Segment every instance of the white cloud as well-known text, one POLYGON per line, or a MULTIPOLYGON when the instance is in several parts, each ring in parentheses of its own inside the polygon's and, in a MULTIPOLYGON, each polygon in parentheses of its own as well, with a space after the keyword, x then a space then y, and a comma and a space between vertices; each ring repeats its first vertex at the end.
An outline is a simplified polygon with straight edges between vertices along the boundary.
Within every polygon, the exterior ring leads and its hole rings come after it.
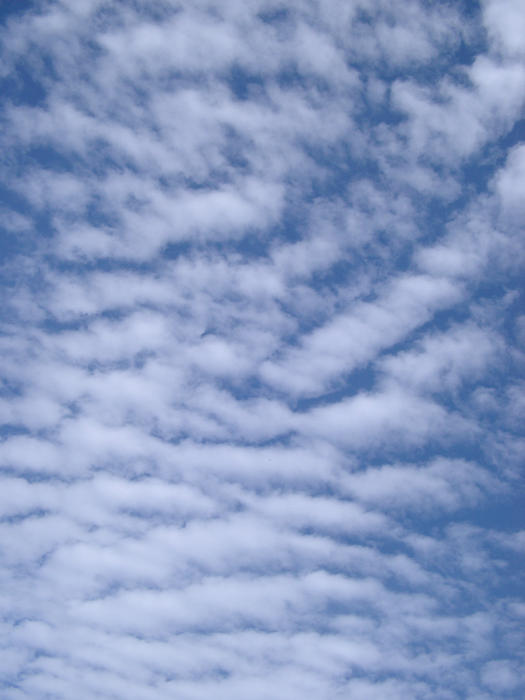
POLYGON ((262 375, 264 379, 297 394, 317 394, 328 388, 335 377, 369 363, 379 351, 396 343, 409 332, 430 319, 434 311, 460 298, 461 291, 457 286, 445 279, 413 275, 407 275, 389 281, 388 286, 379 291, 377 300, 351 304, 348 311, 332 318, 328 322, 305 337, 298 349, 288 350, 281 361, 271 361, 262 366, 262 375))
POLYGON ((496 2, 495 0, 484 0, 482 4, 483 16, 484 23, 488 33, 498 50, 505 54, 509 54, 513 56, 518 56, 523 53, 523 43, 521 39, 525 30, 525 14, 522 3, 517 0, 505 0, 496 2))
POLYGON ((495 178, 495 189, 500 198, 504 215, 517 223, 518 225, 524 214, 524 207, 522 193, 525 182, 525 146, 521 145, 515 147, 509 153, 505 167, 498 172, 495 178))
POLYGON ((505 661, 491 661, 484 666, 482 673, 482 683, 494 692, 506 692, 514 690, 519 685, 519 674, 517 669, 511 664, 505 661))

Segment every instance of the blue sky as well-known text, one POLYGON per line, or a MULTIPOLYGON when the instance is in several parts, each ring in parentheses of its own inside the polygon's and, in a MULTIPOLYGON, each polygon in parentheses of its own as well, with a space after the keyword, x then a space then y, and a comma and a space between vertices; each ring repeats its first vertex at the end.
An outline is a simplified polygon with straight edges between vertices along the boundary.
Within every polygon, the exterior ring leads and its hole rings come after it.
POLYGON ((524 364, 525 8, 521 0, 434 3, 416 0, 193 1, 39 0, 1 3, 0 77, 2 357, 0 457, 1 623, 0 696, 7 699, 323 700, 481 700, 523 697, 523 549, 524 364))

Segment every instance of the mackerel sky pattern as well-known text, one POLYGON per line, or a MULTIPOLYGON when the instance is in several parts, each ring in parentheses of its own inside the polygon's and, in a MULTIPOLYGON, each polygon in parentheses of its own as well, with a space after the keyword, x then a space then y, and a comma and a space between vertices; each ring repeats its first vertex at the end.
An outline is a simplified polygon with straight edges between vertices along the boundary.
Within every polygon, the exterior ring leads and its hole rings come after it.
POLYGON ((525 8, 523 1, 251 0, 4 0, 0 5, 0 276, 2 293, 0 347, 0 697, 6 700, 472 700, 524 698, 525 604, 523 589, 525 530, 523 483, 524 428, 525 8))

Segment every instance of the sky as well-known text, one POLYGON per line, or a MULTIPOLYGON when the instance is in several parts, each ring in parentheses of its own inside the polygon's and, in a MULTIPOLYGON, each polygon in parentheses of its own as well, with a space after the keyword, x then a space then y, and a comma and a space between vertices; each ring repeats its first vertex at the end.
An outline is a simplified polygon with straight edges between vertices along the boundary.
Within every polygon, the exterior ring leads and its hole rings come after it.
POLYGON ((414 0, 181 0, 4 0, 0 4, 0 367, 0 696, 8 700, 483 700, 525 697, 524 497, 525 339, 524 269, 525 173, 525 6, 521 0, 446 1, 414 0))

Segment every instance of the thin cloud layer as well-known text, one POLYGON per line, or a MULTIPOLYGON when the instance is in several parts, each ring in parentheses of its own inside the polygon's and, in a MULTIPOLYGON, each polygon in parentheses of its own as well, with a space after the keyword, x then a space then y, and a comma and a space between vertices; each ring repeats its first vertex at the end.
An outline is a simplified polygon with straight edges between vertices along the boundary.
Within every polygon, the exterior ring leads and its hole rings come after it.
POLYGON ((522 310, 525 67, 523 47, 524 7, 516 0, 471 3, 383 2, 271 2, 40 0, 1 6, 2 277, 0 434, 1 646, 0 696, 10 699, 297 700, 304 698, 368 700, 522 698, 525 603, 521 587, 525 525, 522 514, 525 317, 522 310))

